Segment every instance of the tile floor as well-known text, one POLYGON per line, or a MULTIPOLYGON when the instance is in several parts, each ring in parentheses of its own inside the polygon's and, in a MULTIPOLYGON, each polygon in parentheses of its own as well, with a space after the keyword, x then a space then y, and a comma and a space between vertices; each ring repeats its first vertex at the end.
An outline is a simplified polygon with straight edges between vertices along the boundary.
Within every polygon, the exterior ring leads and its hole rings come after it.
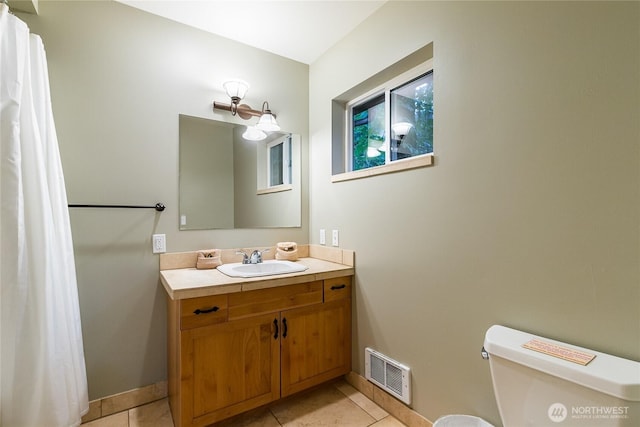
MULTIPOLYGON (((217 424, 216 427, 277 427, 281 426, 292 427, 335 426, 358 427, 400 427, 405 426, 343 380, 340 380, 277 402, 269 406, 254 410, 217 424)), ((173 427, 172 421, 167 399, 163 399, 158 401, 122 412, 84 424, 85 427, 173 427)))

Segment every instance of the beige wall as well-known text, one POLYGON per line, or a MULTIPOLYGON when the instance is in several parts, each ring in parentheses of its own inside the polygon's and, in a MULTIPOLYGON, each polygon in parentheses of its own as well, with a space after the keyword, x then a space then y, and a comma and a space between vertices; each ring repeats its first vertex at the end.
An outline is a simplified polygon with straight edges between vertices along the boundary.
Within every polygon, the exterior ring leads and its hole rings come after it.
POLYGON ((471 2, 389 2, 310 67, 310 240, 318 244, 318 229, 339 229, 341 246, 356 250, 354 369, 363 374, 363 347, 372 347, 411 367, 415 409, 432 420, 446 413, 473 413, 500 425, 487 363, 479 357, 485 331, 491 324, 501 324, 632 359, 640 360, 640 119, 640 7, 639 3, 471 2), (330 184, 331 99, 430 42, 434 42, 435 167, 340 183, 330 184))
POLYGON ((111 1, 41 2, 39 16, 18 14, 43 40, 47 51, 53 104, 69 201, 73 203, 124 204, 154 204, 160 200, 168 207, 161 215, 152 210, 71 210, 71 215, 90 394, 92 399, 132 389, 166 379, 166 323, 164 293, 158 281, 158 256, 151 253, 151 234, 166 233, 169 252, 214 247, 229 248, 273 244, 284 239, 306 243, 308 238, 308 182, 303 182, 303 224, 301 228, 254 230, 178 231, 178 114, 231 121, 229 113, 210 111, 213 99, 227 102, 221 84, 229 78, 240 77, 253 85, 244 101, 257 109, 267 99, 283 129, 303 135, 303 167, 307 168, 308 86, 308 66, 193 29, 111 1))

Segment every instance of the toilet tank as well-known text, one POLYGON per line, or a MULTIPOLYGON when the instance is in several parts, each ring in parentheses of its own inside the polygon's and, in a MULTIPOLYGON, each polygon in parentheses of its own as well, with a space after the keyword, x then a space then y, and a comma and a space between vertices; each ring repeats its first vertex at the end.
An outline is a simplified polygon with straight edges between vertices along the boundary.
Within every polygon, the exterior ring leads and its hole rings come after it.
POLYGON ((486 331, 484 347, 488 354, 495 395, 502 421, 505 427, 575 426, 582 427, 640 426, 640 363, 546 338, 498 325, 494 325, 486 331))

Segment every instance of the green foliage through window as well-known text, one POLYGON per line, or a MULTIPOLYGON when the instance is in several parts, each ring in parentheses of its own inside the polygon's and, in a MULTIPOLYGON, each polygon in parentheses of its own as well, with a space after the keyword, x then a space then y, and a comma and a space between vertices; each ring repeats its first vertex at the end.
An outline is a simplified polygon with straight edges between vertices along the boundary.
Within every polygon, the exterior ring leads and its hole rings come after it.
POLYGON ((359 105, 353 109, 353 162, 352 166, 353 170, 357 170, 381 165, 385 164, 385 158, 384 153, 374 148, 381 147, 385 139, 385 96, 382 94, 359 105))
POLYGON ((395 88, 376 95, 351 107, 352 131, 351 139, 352 145, 352 171, 383 165, 390 161, 426 154, 433 153, 433 70, 422 75, 395 88), (386 117, 385 108, 385 100, 388 92, 390 117, 386 117), (388 127, 389 135, 385 134, 388 127))

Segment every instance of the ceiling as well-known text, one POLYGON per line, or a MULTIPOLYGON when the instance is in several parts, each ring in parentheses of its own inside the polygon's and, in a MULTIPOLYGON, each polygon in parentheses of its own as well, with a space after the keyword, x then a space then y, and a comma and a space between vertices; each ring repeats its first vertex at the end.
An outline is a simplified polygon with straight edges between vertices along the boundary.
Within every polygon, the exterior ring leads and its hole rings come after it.
POLYGON ((386 2, 386 0, 344 0, 340 1, 324 0, 115 0, 124 4, 209 32, 303 63, 310 64, 341 39, 386 2))

